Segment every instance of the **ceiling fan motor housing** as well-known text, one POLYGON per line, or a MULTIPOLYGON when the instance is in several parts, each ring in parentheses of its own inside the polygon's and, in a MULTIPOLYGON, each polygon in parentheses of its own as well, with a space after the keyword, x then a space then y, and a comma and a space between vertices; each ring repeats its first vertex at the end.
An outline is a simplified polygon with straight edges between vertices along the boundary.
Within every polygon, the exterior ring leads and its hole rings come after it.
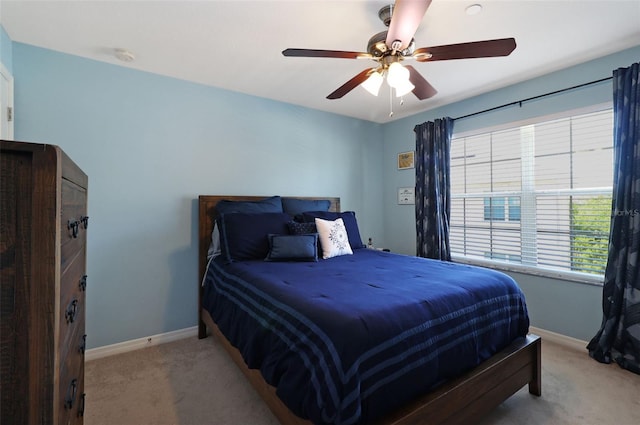
POLYGON ((386 43, 386 39, 387 31, 383 31, 374 35, 369 39, 367 47, 367 52, 373 56, 377 58, 382 57, 388 50, 386 43))
MULTIPOLYGON (((367 46, 367 52, 375 58, 380 58, 386 55, 390 55, 393 51, 386 45, 387 31, 383 31, 372 36, 369 40, 367 46)), ((404 57, 412 55, 415 49, 415 42, 413 38, 408 47, 401 51, 395 52, 404 57)))

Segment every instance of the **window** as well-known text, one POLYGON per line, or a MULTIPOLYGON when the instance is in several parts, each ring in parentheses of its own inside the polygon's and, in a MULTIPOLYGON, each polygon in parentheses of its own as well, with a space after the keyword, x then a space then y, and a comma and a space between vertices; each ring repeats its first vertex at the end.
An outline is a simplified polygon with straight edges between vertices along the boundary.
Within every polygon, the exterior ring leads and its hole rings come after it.
POLYGON ((505 211, 504 213, 505 206, 504 197, 498 197, 494 198, 490 197, 484 197, 484 221, 505 221, 505 211))
POLYGON ((484 220, 505 221, 505 220, 512 221, 520 221, 520 197, 484 197, 484 220))
POLYGON ((611 109, 581 114, 494 131, 453 138, 451 146, 451 218, 450 241, 453 256, 503 263, 517 264, 534 269, 538 272, 552 271, 556 274, 578 277, 592 276, 601 277, 605 269, 611 215, 613 114, 611 109))

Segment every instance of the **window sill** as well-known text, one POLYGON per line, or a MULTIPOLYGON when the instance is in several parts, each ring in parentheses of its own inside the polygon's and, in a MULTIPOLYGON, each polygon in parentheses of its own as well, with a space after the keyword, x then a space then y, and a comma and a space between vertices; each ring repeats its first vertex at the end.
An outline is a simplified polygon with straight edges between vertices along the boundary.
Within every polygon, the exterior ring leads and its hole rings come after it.
POLYGON ((598 276, 575 272, 557 270, 543 269, 521 265, 492 261, 485 261, 478 259, 473 259, 461 256, 452 255, 452 261, 460 263, 484 267, 503 271, 514 272, 536 276, 556 279, 603 287, 603 276, 598 276))

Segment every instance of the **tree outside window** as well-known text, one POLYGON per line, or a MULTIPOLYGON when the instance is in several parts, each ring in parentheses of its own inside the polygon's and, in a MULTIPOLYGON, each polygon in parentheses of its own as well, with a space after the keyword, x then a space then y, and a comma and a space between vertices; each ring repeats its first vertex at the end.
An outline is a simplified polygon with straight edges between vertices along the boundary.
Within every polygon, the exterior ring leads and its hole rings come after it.
POLYGON ((597 274, 604 274, 607 260, 612 200, 611 196, 603 195, 580 201, 571 201, 571 235, 572 269, 597 274))

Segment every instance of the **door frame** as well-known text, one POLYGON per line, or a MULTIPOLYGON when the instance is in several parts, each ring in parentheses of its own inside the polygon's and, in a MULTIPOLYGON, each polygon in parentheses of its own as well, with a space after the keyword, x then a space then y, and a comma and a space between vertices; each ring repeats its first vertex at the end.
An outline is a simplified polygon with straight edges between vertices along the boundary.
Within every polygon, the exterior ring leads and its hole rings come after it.
MULTIPOLYGON (((0 95, 0 112, 3 122, 6 118, 7 126, 7 134, 0 130, 0 138, 9 140, 13 140, 14 134, 15 111, 13 95, 14 87, 14 78, 4 65, 0 61, 0 78, 6 80, 8 89, 7 92, 7 105, 2 105, 2 98, 0 95), (8 112, 7 107, 11 108, 11 119, 9 122, 7 115, 8 112)), ((0 82, 3 87, 5 82, 0 82)))

